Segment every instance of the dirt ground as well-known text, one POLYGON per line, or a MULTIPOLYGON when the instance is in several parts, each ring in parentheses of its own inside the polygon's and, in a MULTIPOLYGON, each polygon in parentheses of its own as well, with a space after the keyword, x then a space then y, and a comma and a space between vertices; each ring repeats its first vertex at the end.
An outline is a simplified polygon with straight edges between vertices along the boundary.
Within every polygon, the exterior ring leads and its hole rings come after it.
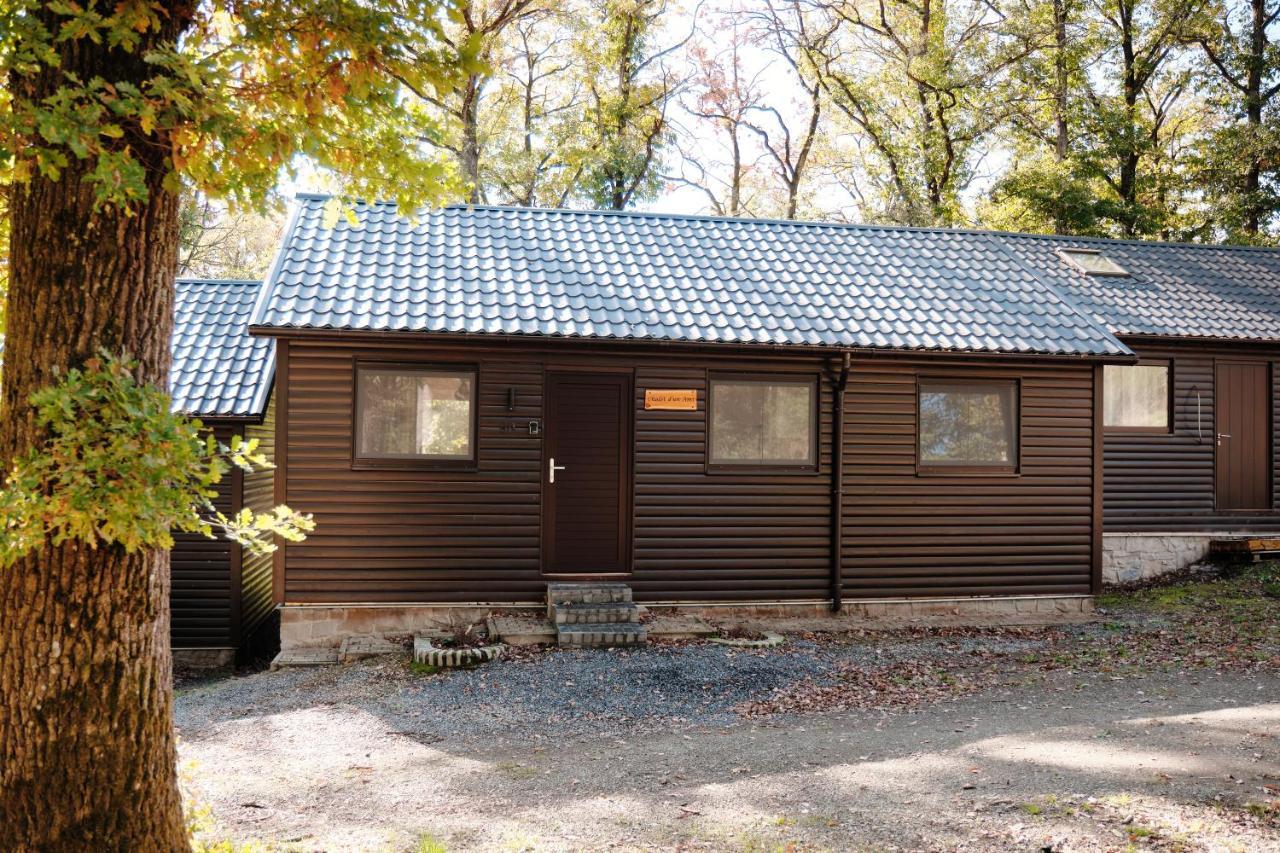
MULTIPOLYGON (((475 673, 425 675, 396 663, 360 663, 335 674, 264 673, 181 690, 177 703, 182 767, 205 837, 296 850, 1199 850, 1280 851, 1280 667, 1275 600, 1253 598, 1234 583, 1192 584, 1112 599, 1095 628, 992 638, 1006 652, 984 657, 982 633, 818 639, 808 668, 791 683, 774 680, 726 715, 709 699, 704 711, 664 724, 594 722, 591 709, 550 716, 542 737, 531 736, 521 717, 476 737, 451 736, 417 722, 442 697, 476 694, 475 673), (878 669, 862 657, 888 643, 900 653, 878 669), (920 659, 902 657, 916 643, 920 659)), ((565 675, 556 667, 581 662, 552 653, 506 664, 512 680, 555 676, 535 689, 552 692, 565 675)), ((689 657, 693 666, 710 667, 703 654, 677 648, 612 662, 631 681, 645 668, 689 657)), ((751 665, 767 669, 772 649, 751 665)))

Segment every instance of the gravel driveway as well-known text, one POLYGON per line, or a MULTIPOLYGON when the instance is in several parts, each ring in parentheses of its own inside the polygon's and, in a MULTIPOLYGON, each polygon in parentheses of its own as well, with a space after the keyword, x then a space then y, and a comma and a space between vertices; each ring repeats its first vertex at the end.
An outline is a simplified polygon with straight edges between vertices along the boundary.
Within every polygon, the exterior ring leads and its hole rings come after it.
POLYGON ((1130 610, 1075 628, 980 632, 949 630, 791 638, 782 648, 750 652, 703 644, 528 654, 472 671, 426 675, 395 658, 342 667, 264 673, 182 688, 176 706, 188 795, 211 810, 210 836, 301 850, 573 850, 1127 849, 1280 850, 1280 637, 1271 611, 1214 611, 1198 598, 1171 612, 1130 610))

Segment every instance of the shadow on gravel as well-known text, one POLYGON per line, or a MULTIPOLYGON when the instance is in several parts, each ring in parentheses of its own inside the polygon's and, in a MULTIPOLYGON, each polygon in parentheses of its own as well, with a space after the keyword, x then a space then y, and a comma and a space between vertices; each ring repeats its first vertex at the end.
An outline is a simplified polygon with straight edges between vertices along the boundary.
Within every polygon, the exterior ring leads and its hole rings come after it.
POLYGON ((1246 849, 1269 849, 1262 841, 1280 830, 1275 817, 1257 817, 1248 810, 1275 799, 1265 787, 1280 778, 1274 735, 1280 728, 1280 704, 1241 704, 1243 691, 1274 698, 1280 682, 1227 675, 1192 684, 1171 679, 1137 685, 1112 681, 1090 685, 1086 696, 1074 690, 1018 690, 902 713, 859 712, 780 720, 766 726, 747 725, 550 742, 505 738, 478 749, 447 740, 429 744, 401 734, 379 715, 346 705, 321 705, 242 721, 192 737, 184 732, 184 752, 205 768, 201 783, 219 817, 239 832, 292 838, 322 825, 341 835, 391 828, 406 834, 444 830, 458 847, 490 848, 513 832, 563 840, 559 833, 585 832, 593 842, 631 839, 643 846, 700 838, 715 849, 744 847, 740 835, 754 833, 774 844, 798 838, 817 848, 844 849, 851 838, 873 846, 947 845, 994 821, 1008 841, 1035 841, 1037 832, 1119 843, 1133 826, 1168 835, 1193 831, 1212 839, 1243 838, 1246 849))
POLYGON ((697 643, 608 651, 553 651, 522 655, 477 669, 423 677, 401 660, 376 660, 345 667, 265 673, 181 689, 176 714, 185 755, 199 764, 195 782, 221 819, 241 837, 299 837, 339 848, 355 837, 379 847, 385 830, 401 841, 427 831, 446 834, 452 848, 509 846, 523 832, 553 848, 702 844, 714 849, 807 845, 821 848, 962 846, 981 838, 973 850, 1072 838, 1076 849, 1112 849, 1130 844, 1201 849, 1228 839, 1245 849, 1274 849, 1280 828, 1280 658, 1276 602, 1251 595, 1247 577, 1134 592, 1108 598, 1098 624, 1061 629, 997 631, 920 630, 792 640, 779 649, 746 652, 697 643), (743 714, 771 696, 779 707, 846 712, 743 714))

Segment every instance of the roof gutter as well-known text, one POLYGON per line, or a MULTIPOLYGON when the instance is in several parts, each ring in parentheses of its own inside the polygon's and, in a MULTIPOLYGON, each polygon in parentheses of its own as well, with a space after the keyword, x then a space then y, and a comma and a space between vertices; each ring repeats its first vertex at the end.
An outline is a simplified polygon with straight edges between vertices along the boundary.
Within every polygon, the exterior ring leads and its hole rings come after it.
POLYGON ((410 331, 388 330, 278 327, 255 324, 248 327, 250 335, 283 339, 306 339, 385 342, 389 341, 455 343, 564 346, 571 345, 600 349, 624 347, 705 351, 768 352, 798 356, 839 357, 846 353, 862 358, 899 358, 917 356, 946 356, 1007 361, 1058 361, 1079 363, 1136 364, 1139 358, 1133 353, 1095 354, 1050 353, 911 348, 733 342, 708 342, 637 338, 601 338, 584 336, 410 331))
POLYGON ((198 419, 203 423, 208 424, 214 422, 242 424, 261 424, 263 420, 263 415, 202 414, 193 412, 180 412, 185 417, 198 419))
POLYGON ((1274 348, 1280 345, 1280 338, 1257 338, 1181 335, 1168 335, 1141 333, 1118 333, 1117 337, 1127 344, 1131 342, 1199 346, 1238 346, 1264 348, 1274 348))

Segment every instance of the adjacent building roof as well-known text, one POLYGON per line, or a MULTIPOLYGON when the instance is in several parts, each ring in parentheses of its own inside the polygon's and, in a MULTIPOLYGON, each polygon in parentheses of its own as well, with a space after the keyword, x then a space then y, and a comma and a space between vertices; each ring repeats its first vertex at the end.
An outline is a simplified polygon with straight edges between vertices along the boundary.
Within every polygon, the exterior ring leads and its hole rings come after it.
POLYGON ((342 219, 330 228, 324 196, 302 196, 251 324, 266 329, 319 329, 544 336, 710 343, 964 351, 1091 356, 1128 355, 1130 351, 1105 328, 1011 253, 997 235, 981 232, 856 226, 654 214, 480 207, 450 207, 410 221, 388 204, 359 205, 355 226, 342 219))
POLYGON ((181 279, 177 281, 172 346, 171 390, 175 410, 202 417, 257 417, 263 414, 272 379, 274 363, 274 341, 247 335, 248 321, 262 285, 258 281, 181 279))
POLYGON ((1142 335, 1265 341, 1280 341, 1280 251, 1265 248, 1017 235, 1000 235, 1007 248, 1092 315, 1118 335, 1142 335), (1096 249, 1123 269, 1127 275, 1089 275, 1061 259, 1060 249, 1096 249))
MULTIPOLYGON (((178 279, 176 285, 170 380, 173 410, 200 417, 254 418, 264 414, 274 372, 274 340, 248 336, 248 321, 261 289, 259 281, 237 280, 178 279)), ((3 353, 3 339, 0 335, 0 357, 3 353)))

